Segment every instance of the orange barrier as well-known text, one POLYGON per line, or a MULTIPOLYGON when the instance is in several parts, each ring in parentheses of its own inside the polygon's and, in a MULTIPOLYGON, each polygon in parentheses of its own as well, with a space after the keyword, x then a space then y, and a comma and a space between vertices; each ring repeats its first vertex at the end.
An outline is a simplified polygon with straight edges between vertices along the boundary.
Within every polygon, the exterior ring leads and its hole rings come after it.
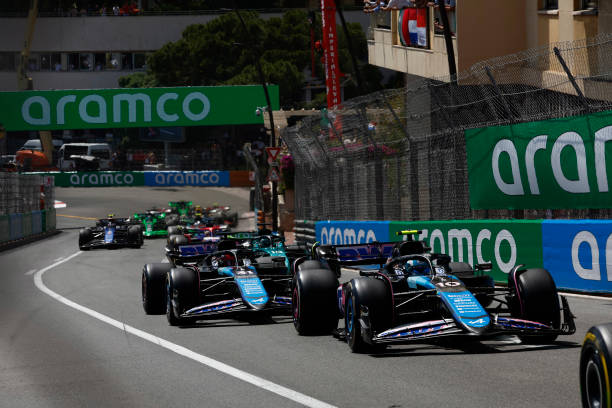
POLYGON ((230 187, 249 187, 254 186, 254 181, 249 180, 249 171, 229 171, 230 179, 230 187))

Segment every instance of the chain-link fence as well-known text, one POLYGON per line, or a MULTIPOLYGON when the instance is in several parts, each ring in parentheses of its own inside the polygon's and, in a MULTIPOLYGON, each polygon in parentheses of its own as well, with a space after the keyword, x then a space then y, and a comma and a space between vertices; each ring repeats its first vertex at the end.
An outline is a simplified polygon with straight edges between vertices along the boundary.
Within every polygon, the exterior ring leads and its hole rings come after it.
POLYGON ((610 218, 612 210, 470 210, 464 129, 510 124, 570 116, 612 108, 612 34, 605 34, 591 39, 550 45, 478 63, 455 79, 420 79, 401 89, 383 91, 346 101, 342 107, 323 116, 306 118, 297 125, 284 130, 283 137, 296 161, 296 218, 314 220, 429 220, 490 218, 610 218))
POLYGON ((44 206, 44 209, 54 208, 54 191, 52 183, 45 185, 43 176, 35 175, 27 175, 10 172, 0 172, 0 215, 19 214, 24 214, 41 209, 41 202, 44 206))

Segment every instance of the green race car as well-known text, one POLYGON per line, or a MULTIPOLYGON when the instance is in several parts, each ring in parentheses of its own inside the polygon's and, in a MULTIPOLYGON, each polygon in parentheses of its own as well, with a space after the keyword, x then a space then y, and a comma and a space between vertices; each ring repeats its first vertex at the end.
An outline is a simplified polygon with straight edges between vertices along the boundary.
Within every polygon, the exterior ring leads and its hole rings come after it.
POLYGON ((145 238, 161 237, 165 237, 168 235, 167 232, 166 213, 162 211, 154 210, 149 210, 144 213, 134 213, 133 220, 141 222, 143 227, 143 234, 145 238))

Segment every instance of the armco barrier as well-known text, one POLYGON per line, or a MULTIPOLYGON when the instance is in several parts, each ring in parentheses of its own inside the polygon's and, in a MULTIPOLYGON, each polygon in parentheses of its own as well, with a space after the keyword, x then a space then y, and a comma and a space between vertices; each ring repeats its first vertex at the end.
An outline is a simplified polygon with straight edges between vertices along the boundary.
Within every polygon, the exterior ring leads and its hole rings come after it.
POLYGON ((604 220, 545 220, 542 225, 544 267, 553 273, 558 287, 568 289, 593 292, 612 292, 612 221, 604 220))
POLYGON ((373 221, 316 221, 316 240, 324 244, 347 244, 377 241, 396 241, 404 239, 395 232, 405 229, 422 229, 420 237, 436 252, 443 252, 451 255, 454 261, 473 263, 493 262, 492 275, 497 283, 507 283, 507 272, 520 263, 529 267, 544 267, 549 270, 559 288, 568 290, 601 293, 612 293, 612 221, 586 220, 462 220, 458 221, 379 222, 373 221))
POLYGON ((210 171, 108 171, 86 172, 45 172, 29 173, 55 177, 55 187, 114 187, 155 186, 198 186, 202 187, 213 186, 220 187, 237 186, 249 186, 254 184, 248 180, 248 171, 231 172, 227 171, 210 171))
POLYGON ((229 172, 225 171, 146 171, 144 174, 144 185, 147 186, 230 186, 230 179, 229 172))
POLYGON ((31 230, 32 234, 39 234, 43 232, 42 221, 43 217, 42 216, 42 211, 33 211, 31 215, 31 230))
POLYGON ((306 220, 295 220, 294 225, 294 235, 296 243, 310 245, 314 244, 317 240, 317 237, 315 227, 315 222, 306 220))
POLYGON ((334 244, 332 245, 344 244, 367 243, 375 241, 384 241, 388 240, 389 232, 389 221, 320 221, 315 223, 316 239, 323 244, 334 244))
POLYGON ((45 216, 46 220, 45 221, 45 225, 46 231, 54 231, 56 228, 56 210, 54 209, 49 209, 45 211, 45 216))
POLYGON ((0 216, 0 243, 7 241, 10 239, 10 231, 9 216, 7 215, 4 215, 0 216))
POLYGON ((30 213, 24 213, 26 214, 22 214, 21 221, 22 219, 22 236, 25 237, 32 235, 32 214, 30 213))
POLYGON ((19 239, 23 237, 22 224, 22 214, 9 214, 9 239, 14 240, 19 239))

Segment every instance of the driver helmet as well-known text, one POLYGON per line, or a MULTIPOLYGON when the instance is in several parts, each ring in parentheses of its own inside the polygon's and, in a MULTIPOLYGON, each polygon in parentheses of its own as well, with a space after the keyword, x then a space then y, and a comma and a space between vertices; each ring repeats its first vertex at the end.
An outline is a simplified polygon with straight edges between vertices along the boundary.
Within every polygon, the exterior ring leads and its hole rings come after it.
POLYGON ((259 243, 260 247, 265 248, 271 247, 272 243, 271 239, 269 237, 265 236, 264 236, 260 238, 260 242, 259 243))
POLYGON ((428 275, 432 272, 427 262, 413 259, 406 262, 406 270, 410 276, 421 276, 428 275))

